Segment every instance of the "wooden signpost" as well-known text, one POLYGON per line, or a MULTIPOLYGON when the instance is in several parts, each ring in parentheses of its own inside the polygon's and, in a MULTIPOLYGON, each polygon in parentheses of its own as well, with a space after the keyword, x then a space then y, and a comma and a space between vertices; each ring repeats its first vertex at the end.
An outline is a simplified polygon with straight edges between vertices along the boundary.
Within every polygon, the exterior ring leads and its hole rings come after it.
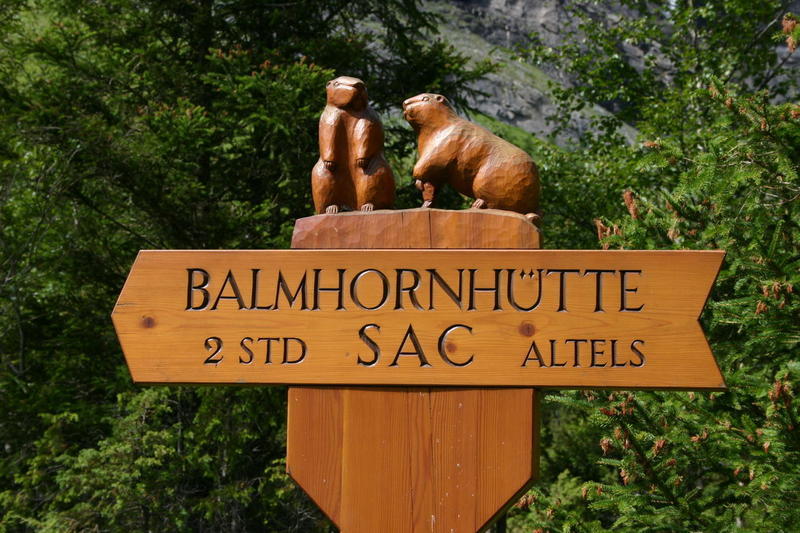
POLYGON ((134 380, 143 383, 248 383, 398 385, 445 385, 717 389, 725 386, 697 321, 721 262, 723 253, 698 251, 424 250, 411 253, 398 250, 266 250, 258 251, 144 251, 139 254, 113 316, 134 380))
POLYGON ((535 387, 720 389, 726 386, 697 321, 724 255, 717 251, 571 251, 519 249, 538 244, 538 231, 520 215, 485 211, 448 212, 429 209, 317 216, 298 221, 293 247, 307 250, 213 251, 143 251, 138 255, 112 316, 134 380, 140 383, 202 383, 335 385, 339 387, 291 387, 290 392, 288 467, 292 475, 344 531, 475 531, 484 525, 535 476, 537 423, 535 387))
POLYGON ((383 131, 380 119, 369 105, 364 81, 344 75, 326 84, 327 104, 320 120, 320 158, 312 171, 311 192, 318 216, 297 220, 291 251, 143 251, 138 255, 112 316, 134 382, 156 384, 289 384, 286 470, 343 532, 474 532, 485 528, 537 476, 540 388, 721 389, 726 386, 697 321, 725 254, 719 251, 539 251, 539 173, 527 153, 457 115, 443 95, 424 93, 403 102, 404 116, 417 134, 419 158, 412 173, 427 209, 376 211, 394 203, 394 178, 383 154, 383 131), (473 199, 476 210, 448 211, 430 209, 444 184, 473 199))
MULTIPOLYGON (((287 433, 287 471, 343 532, 474 532, 489 524, 515 496, 526 489, 538 473, 540 416, 537 390, 529 388, 385 387, 326 387, 290 386, 287 433)), ((337 217, 311 217, 297 220, 291 247, 310 249, 342 248, 353 249, 376 247, 404 249, 409 256, 421 249, 539 248, 539 231, 521 216, 504 212, 420 210, 378 212, 371 215, 348 214, 337 217)))

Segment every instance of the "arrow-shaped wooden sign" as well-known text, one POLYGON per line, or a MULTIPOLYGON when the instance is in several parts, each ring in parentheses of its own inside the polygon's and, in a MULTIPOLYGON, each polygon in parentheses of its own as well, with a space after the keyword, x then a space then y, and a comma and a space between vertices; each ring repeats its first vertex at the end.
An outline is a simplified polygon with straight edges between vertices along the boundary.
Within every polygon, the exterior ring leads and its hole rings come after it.
POLYGON ((698 321, 725 254, 718 251, 427 250, 264 250, 256 251, 141 251, 113 311, 113 320, 134 381, 144 383, 182 383, 525 386, 529 387, 719 389, 726 387, 698 321))

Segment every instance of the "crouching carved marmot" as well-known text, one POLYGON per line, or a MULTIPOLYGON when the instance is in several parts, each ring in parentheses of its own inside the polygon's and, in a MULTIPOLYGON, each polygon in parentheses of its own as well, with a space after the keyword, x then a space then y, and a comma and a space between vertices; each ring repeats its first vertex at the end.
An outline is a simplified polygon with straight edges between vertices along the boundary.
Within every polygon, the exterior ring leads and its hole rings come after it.
POLYGON ((377 114, 368 104, 367 92, 364 83, 357 78, 342 76, 328 82, 326 87, 327 103, 319 121, 319 136, 320 158, 312 170, 312 192, 316 213, 336 213, 341 209, 359 209, 363 211, 391 208, 395 197, 395 185, 392 171, 384 157, 384 136, 382 124, 377 114))
POLYGON ((403 104, 404 116, 417 133, 419 157, 412 172, 418 186, 423 192, 423 207, 430 207, 434 203, 436 192, 443 184, 448 183, 459 193, 476 199, 472 207, 508 210, 524 214, 531 221, 538 219, 540 185, 537 167, 527 153, 477 125, 457 116, 446 98, 441 95, 424 93, 408 99, 403 104))

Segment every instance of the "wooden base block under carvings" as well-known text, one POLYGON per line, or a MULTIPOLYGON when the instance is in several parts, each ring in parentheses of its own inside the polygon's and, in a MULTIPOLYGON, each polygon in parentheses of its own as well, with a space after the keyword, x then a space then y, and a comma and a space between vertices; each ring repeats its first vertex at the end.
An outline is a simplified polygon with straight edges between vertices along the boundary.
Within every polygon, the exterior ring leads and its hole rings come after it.
POLYGON ((474 209, 459 211, 417 208, 405 210, 381 210, 370 213, 350 212, 333 215, 320 215, 298 219, 295 225, 291 248, 316 249, 359 248, 423 248, 446 249, 481 248, 508 248, 537 249, 541 247, 539 229, 526 220, 524 216, 508 211, 485 209, 474 209))
MULTIPOLYGON (((287 471, 344 533, 379 532, 475 532, 489 525, 494 517, 518 494, 526 489, 538 472, 539 393, 534 389, 447 388, 443 387, 290 387, 287 445, 287 471)), ((451 211, 431 209, 413 209, 397 211, 358 212, 302 218, 296 222, 292 247, 306 249, 349 248, 539 248, 540 231, 517 213, 488 210, 451 211)))

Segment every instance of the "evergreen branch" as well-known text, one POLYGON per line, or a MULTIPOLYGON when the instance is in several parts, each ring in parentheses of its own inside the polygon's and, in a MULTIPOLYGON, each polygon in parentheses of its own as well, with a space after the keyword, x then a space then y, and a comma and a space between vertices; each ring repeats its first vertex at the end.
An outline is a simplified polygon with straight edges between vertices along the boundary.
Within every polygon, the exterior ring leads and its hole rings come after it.
MULTIPOLYGON (((699 515, 696 509, 685 508, 677 498, 674 493, 661 479, 656 472, 652 462, 648 459, 644 450, 641 444, 630 429, 630 427, 620 416, 620 424, 624 429, 626 436, 629 440, 639 463, 643 468, 648 479, 652 485, 656 486, 665 498, 683 515, 685 519, 691 523, 696 523, 702 528, 707 527, 707 522, 699 519, 699 515)), ((687 505, 691 505, 687 498, 687 505)))

